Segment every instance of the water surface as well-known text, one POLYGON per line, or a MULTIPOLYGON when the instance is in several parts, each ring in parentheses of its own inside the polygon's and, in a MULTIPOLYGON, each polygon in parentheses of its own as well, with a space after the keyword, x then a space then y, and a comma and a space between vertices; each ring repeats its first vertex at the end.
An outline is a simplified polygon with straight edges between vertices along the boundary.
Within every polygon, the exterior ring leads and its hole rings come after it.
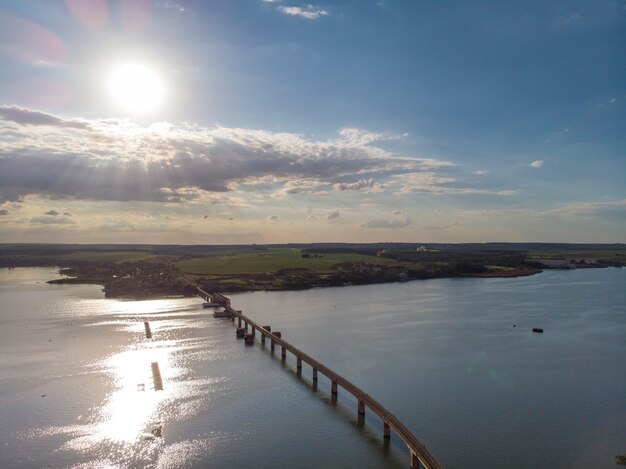
MULTIPOLYGON (((317 391, 311 387, 310 369, 305 365, 301 378, 296 375, 294 357, 281 364, 279 349, 273 357, 266 346, 244 347, 229 320, 213 319, 198 299, 123 301, 104 299, 98 286, 46 285, 56 274, 50 269, 0 269, 0 466, 11 467, 407 467, 407 452, 396 437, 386 447, 381 438, 381 423, 369 413, 363 424, 357 420, 355 400, 340 390, 337 403, 330 398, 330 383, 321 376, 317 391), (155 390, 150 369, 158 361, 164 384, 163 392, 155 390), (154 337, 146 340, 143 321, 149 321, 154 337), (150 432, 161 427, 162 437, 150 432)), ((512 467, 559 468, 614 467, 614 455, 626 451, 626 288, 626 269, 554 271, 519 279, 445 279, 359 287, 316 289, 299 292, 258 292, 231 296, 235 305, 258 322, 270 324, 292 343, 363 388, 403 420, 448 468, 512 467), (544 327, 545 334, 532 334, 531 327, 544 327)))

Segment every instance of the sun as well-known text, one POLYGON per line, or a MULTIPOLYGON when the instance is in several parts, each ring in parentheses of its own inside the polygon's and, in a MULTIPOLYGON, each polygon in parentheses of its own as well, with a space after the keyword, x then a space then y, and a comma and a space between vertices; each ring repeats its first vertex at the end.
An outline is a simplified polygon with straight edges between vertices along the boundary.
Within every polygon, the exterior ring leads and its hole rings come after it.
POLYGON ((162 103, 164 92, 164 87, 163 82, 157 72, 153 69, 145 65, 137 63, 126 63, 120 64, 113 68, 108 81, 108 86, 110 94, 116 104, 128 112, 133 113, 141 114, 156 110, 162 103))

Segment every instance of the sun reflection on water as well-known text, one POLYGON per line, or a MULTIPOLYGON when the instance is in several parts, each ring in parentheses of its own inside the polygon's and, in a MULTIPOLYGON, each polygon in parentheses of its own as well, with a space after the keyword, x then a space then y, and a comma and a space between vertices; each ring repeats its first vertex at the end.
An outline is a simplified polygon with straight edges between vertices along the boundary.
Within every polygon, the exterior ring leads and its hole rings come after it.
POLYGON ((172 378, 173 370, 170 364, 170 351, 164 348, 150 347, 143 347, 127 350, 112 356, 107 360, 107 365, 114 374, 115 385, 116 389, 107 400, 101 410, 97 432, 101 438, 113 441, 132 442, 140 438, 152 438, 150 431, 159 426, 159 405, 172 396, 172 390, 168 385, 168 378, 172 378), (163 390, 156 390, 151 366, 154 362, 158 363, 164 386, 163 390))

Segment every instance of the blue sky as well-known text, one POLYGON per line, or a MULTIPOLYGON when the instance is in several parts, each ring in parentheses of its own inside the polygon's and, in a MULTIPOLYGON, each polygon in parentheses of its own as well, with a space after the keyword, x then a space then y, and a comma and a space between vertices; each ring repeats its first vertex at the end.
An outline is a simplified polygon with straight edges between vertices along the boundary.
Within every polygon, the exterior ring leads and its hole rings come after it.
POLYGON ((0 241, 207 243, 342 241, 413 241, 418 242, 515 241, 626 242, 626 0, 510 1, 358 0, 311 3, 292 0, 156 1, 84 0, 12 2, 0 0, 0 241), (120 64, 138 64, 150 70, 162 87, 161 99, 146 92, 154 110, 139 112, 112 98, 111 75, 120 64))

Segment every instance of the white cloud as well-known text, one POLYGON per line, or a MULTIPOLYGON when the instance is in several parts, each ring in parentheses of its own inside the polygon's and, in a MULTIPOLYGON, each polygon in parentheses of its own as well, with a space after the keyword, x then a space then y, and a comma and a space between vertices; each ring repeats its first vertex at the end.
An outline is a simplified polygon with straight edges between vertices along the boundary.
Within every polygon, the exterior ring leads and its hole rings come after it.
POLYGON ((326 10, 317 8, 310 4, 303 8, 295 6, 279 6, 278 9, 281 12, 287 15, 300 17, 311 20, 314 20, 324 16, 328 16, 329 12, 326 10))
POLYGON ((539 168, 543 167, 544 163, 544 161, 542 160, 536 160, 530 163, 530 167, 535 168, 539 168))
POLYGON ((372 219, 361 225, 362 227, 367 228, 386 228, 390 229, 403 228, 412 224, 411 220, 404 216, 399 217, 397 216, 393 218, 380 218, 372 219))
POLYGON ((398 193, 402 194, 417 193, 426 193, 438 195, 451 194, 456 194, 460 195, 469 194, 480 194, 504 196, 514 195, 515 190, 489 189, 485 189, 473 187, 465 187, 458 182, 455 178, 447 176, 442 176, 431 171, 421 171, 395 175, 391 177, 399 182, 400 188, 398 193))
POLYGON ((12 122, 16 138, 3 139, 0 149, 0 200, 16 200, 25 195, 38 194, 44 197, 98 200, 215 203, 243 203, 235 197, 224 195, 236 191, 240 194, 260 190, 258 186, 273 186, 272 193, 294 194, 305 191, 316 194, 331 191, 359 190, 378 192, 388 189, 382 182, 399 173, 414 173, 428 168, 428 174, 436 186, 448 181, 435 173, 438 168, 453 167, 449 162, 410 157, 401 157, 372 144, 384 135, 355 129, 342 130, 340 139, 312 140, 295 134, 222 127, 207 128, 190 124, 161 123, 147 127, 141 127, 128 121, 67 119, 28 109, 4 106, 0 108, 0 122, 12 122))
POLYGON ((386 188, 383 184, 376 182, 371 178, 367 179, 361 179, 357 181, 353 182, 346 182, 336 183, 332 186, 337 190, 341 191, 352 190, 364 190, 367 192, 381 192, 386 188))

